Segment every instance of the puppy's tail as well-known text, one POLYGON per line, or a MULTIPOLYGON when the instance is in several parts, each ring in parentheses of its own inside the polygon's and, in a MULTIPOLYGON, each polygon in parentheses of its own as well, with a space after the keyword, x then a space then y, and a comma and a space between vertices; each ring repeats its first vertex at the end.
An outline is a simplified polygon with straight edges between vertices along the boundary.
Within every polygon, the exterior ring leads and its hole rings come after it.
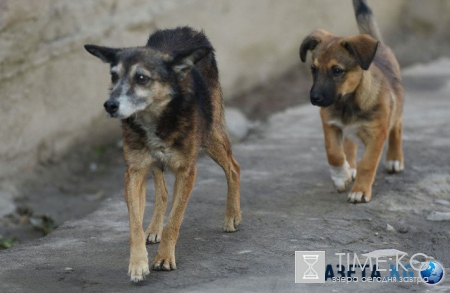
POLYGON ((367 4, 366 0, 353 0, 353 4, 356 18, 359 30, 361 34, 368 34, 370 35, 382 43, 382 38, 380 33, 378 27, 371 9, 367 4))

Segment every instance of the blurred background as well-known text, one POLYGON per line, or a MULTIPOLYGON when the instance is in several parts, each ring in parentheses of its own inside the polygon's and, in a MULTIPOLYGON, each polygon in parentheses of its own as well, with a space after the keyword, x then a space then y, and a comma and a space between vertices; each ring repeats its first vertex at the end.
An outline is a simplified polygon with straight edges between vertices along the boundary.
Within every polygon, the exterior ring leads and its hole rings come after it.
MULTIPOLYGON (((0 216, 9 216, 3 223, 0 232, 5 239, 16 235, 7 229, 21 227, 23 222, 50 229, 63 221, 92 211, 109 193, 123 185, 123 164, 120 152, 120 122, 106 117, 102 106, 107 97, 109 81, 108 66, 84 51, 83 44, 92 44, 121 47, 144 45, 150 33, 157 29, 188 25, 205 32, 215 48, 226 105, 240 111, 237 115, 246 121, 264 121, 269 114, 307 101, 310 84, 309 67, 300 62, 298 52, 301 41, 314 29, 323 28, 337 35, 357 34, 357 29, 351 0, 223 0, 219 1, 199 0, 76 0, 0 0, 0 153, 0 216)), ((393 48, 402 67, 424 62, 450 55, 450 0, 369 0, 385 42, 393 48)))

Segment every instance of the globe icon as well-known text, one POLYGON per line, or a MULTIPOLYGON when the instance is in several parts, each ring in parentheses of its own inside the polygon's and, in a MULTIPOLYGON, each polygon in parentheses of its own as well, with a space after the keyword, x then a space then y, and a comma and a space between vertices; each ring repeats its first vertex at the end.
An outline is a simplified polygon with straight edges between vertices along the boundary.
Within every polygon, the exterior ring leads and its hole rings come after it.
POLYGON ((443 279, 444 275, 444 270, 442 266, 438 262, 434 261, 428 261, 430 262, 424 264, 421 268, 422 269, 420 272, 421 276, 423 279, 427 278, 427 282, 425 283, 434 285, 437 284, 443 279))

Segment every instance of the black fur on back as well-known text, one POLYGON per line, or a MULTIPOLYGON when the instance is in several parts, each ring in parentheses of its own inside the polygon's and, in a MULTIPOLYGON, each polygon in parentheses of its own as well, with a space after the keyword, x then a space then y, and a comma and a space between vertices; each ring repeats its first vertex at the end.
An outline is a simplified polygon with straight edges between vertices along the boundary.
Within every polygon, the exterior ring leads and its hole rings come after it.
MULTIPOLYGON (((212 49, 208 55, 196 64, 190 72, 185 81, 178 81, 175 74, 169 74, 164 82, 170 84, 172 91, 172 98, 166 108, 161 115, 157 124, 156 133, 161 139, 172 138, 174 147, 182 147, 186 136, 194 126, 193 121, 198 121, 197 128, 200 136, 203 142, 207 140, 213 121, 213 106, 211 89, 219 87, 218 75, 218 71, 212 46, 208 39, 203 32, 196 31, 189 27, 179 27, 174 29, 159 30, 150 35, 146 46, 152 49, 175 56, 179 52, 196 49, 203 47, 208 47, 212 49)), ((127 123, 131 129, 141 137, 145 138, 143 131, 139 125, 134 124, 131 117, 127 123)), ((170 64, 166 64, 167 68, 170 73, 170 64)))
POLYGON ((214 79, 218 79, 218 70, 213 47, 209 40, 206 36, 203 31, 197 31, 187 26, 172 29, 158 30, 149 36, 146 46, 164 53, 171 54, 176 54, 176 52, 194 49, 202 47, 209 47, 213 49, 211 53, 203 60, 198 63, 196 67, 200 69, 202 73, 214 80, 214 79))
POLYGON ((146 46, 166 53, 171 53, 184 50, 195 49, 201 47, 213 47, 203 32, 198 32, 189 27, 185 26, 172 29, 158 30, 149 36, 146 46))

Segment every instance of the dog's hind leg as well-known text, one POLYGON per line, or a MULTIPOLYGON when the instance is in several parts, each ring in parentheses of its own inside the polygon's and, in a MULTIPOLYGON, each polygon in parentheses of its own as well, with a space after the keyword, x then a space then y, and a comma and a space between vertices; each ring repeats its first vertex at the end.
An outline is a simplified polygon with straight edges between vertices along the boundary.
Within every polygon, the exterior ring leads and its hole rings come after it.
POLYGON ((195 165, 186 168, 182 168, 175 172, 175 181, 174 192, 171 211, 167 223, 163 230, 162 235, 161 242, 159 246, 157 254, 153 262, 153 269, 158 270, 176 270, 175 248, 178 237, 181 224, 186 206, 194 185, 197 169, 195 165))
POLYGON ((225 173, 228 187, 226 212, 223 226, 225 232, 234 232, 241 222, 240 195, 240 166, 237 162, 232 154, 231 144, 226 131, 222 127, 213 128, 209 143, 206 149, 206 153, 219 165, 221 166, 225 173))
POLYGON ((386 168, 388 172, 392 173, 396 173, 400 172, 404 170, 404 166, 402 146, 402 120, 396 123, 392 129, 390 130, 388 147, 386 159, 386 168))
POLYGON ((155 201, 154 212, 150 223, 148 227, 145 232, 146 238, 147 243, 157 243, 161 241, 161 237, 163 229, 164 219, 165 214, 167 206, 168 198, 168 193, 163 171, 159 167, 155 167, 152 171, 154 181, 155 193, 155 201))

